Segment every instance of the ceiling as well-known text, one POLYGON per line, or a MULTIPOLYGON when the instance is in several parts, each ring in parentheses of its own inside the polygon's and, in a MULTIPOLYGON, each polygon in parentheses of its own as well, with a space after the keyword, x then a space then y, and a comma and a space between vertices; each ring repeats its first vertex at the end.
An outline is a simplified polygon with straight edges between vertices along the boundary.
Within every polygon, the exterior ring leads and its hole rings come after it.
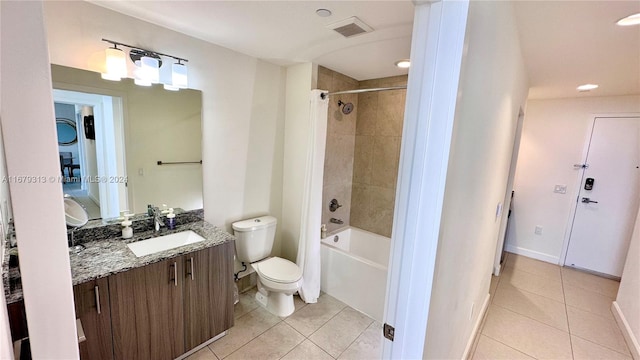
MULTIPOLYGON (((409 57, 414 7, 413 2, 405 0, 387 1, 118 1, 102 1, 88 0, 98 5, 249 55, 280 65, 311 61, 360 80, 406 74, 406 70, 397 69, 393 62, 409 57), (355 15, 375 30, 371 32, 347 39, 325 26, 355 15), (332 10, 332 17, 318 17, 315 12, 319 7, 332 10)), ((530 98, 548 98, 640 94, 640 26, 620 27, 615 25, 615 21, 630 14, 640 12, 640 0, 624 1, 513 1, 523 55, 530 80, 530 98), (586 93, 576 92, 576 86, 586 83, 600 84, 600 88, 586 93)))
POLYGON ((640 94, 640 26, 631 26, 623 27, 615 25, 616 21, 631 14, 640 12, 640 1, 519 1, 514 3, 522 51, 530 81, 530 89, 529 98, 556 98, 586 96, 599 96, 640 94), (576 87, 585 83, 599 84, 599 88, 590 92, 580 93, 576 91, 576 87))
POLYGON ((414 9, 413 1, 407 0, 389 1, 90 1, 93 3, 230 49, 280 65, 287 65, 303 62, 314 62, 359 80, 407 74, 407 70, 399 69, 393 64, 398 60, 409 58, 414 9), (375 31, 347 38, 325 26, 345 19, 355 15, 375 31), (330 9, 333 14, 329 17, 321 17, 315 14, 318 8, 330 9))

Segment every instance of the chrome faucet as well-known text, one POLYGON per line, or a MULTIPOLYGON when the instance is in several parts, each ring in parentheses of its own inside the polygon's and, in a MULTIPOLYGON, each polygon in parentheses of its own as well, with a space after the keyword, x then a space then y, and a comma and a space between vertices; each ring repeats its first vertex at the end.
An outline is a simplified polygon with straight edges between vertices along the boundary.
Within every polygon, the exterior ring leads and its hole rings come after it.
POLYGON ((162 220, 162 212, 159 208, 152 205, 148 205, 148 213, 153 219, 154 225, 154 229, 155 231, 159 231, 161 227, 165 226, 164 222, 162 220))
POLYGON ((341 219, 334 218, 330 218, 330 222, 336 224, 344 224, 344 221, 341 219))

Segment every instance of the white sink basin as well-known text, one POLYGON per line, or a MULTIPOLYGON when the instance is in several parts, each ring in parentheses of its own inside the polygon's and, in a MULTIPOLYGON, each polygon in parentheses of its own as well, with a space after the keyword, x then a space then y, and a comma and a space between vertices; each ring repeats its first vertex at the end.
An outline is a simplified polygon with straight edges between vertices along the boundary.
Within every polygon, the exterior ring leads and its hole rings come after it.
POLYGON ((138 257, 147 255, 175 248, 186 245, 197 243, 205 240, 203 237, 190 230, 153 238, 145 240, 127 244, 130 250, 138 257))

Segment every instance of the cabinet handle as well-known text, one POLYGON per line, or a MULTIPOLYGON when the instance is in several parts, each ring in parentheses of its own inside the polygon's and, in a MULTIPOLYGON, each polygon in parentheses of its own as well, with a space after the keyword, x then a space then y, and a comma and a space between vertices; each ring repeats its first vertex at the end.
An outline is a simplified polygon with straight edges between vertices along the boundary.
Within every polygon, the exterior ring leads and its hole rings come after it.
POLYGON ((191 280, 194 280, 194 264, 193 257, 191 257, 190 259, 191 275, 190 273, 191 277, 191 280))
POLYGON ((96 285, 94 288, 95 297, 96 301, 97 313, 100 314, 101 314, 101 308, 99 290, 99 286, 96 285))
POLYGON ((170 264, 170 268, 173 268, 173 278, 170 277, 169 282, 173 281, 175 286, 177 286, 177 262, 174 262, 171 266, 170 264))
POLYGON ((176 286, 178 285, 177 278, 178 273, 177 272, 177 262, 174 262, 174 266, 173 264, 174 270, 174 285, 176 286))

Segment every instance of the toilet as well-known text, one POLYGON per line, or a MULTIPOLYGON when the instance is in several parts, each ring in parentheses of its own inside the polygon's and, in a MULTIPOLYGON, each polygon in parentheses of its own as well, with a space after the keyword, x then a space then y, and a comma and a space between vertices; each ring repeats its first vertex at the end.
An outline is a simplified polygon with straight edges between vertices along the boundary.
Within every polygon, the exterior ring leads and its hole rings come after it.
POLYGON ((234 222, 232 225, 236 239, 235 243, 237 259, 246 264, 250 264, 257 274, 257 287, 256 300, 269 311, 277 316, 284 317, 291 315, 295 309, 292 295, 299 289, 302 279, 302 270, 294 262, 278 257, 269 257, 274 242, 277 219, 270 215, 234 222))

